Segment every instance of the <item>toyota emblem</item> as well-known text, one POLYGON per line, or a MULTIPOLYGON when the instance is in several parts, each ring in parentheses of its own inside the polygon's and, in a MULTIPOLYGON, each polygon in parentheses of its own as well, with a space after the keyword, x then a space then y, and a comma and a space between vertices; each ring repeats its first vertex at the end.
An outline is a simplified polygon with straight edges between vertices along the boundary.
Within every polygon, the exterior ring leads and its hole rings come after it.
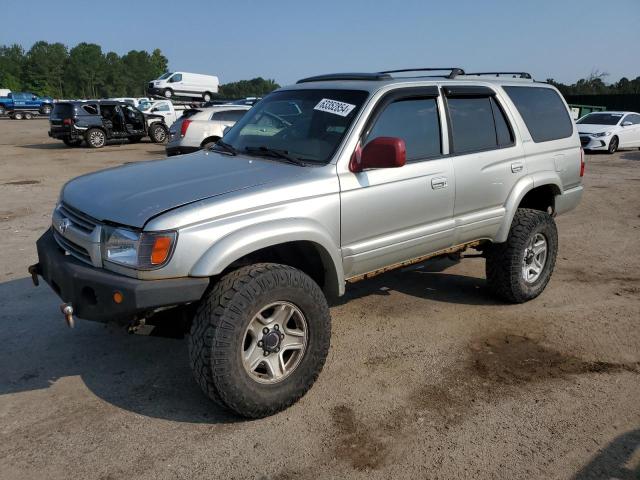
POLYGON ((67 218, 61 219, 58 225, 59 231, 63 234, 65 233, 68 228, 71 224, 71 221, 67 218))

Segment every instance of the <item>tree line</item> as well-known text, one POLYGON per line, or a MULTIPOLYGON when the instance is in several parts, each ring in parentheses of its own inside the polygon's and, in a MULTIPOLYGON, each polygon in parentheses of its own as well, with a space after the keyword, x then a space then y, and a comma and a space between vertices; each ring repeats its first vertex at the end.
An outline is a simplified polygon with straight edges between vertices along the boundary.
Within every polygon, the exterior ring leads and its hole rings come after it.
MULTIPOLYGON (((26 91, 55 98, 100 98, 134 96, 144 96, 148 82, 162 75, 168 68, 168 60, 158 48, 150 53, 144 50, 132 50, 121 56, 114 52, 104 53, 100 45, 82 42, 70 49, 62 43, 50 43, 38 40, 27 52, 20 44, 0 45, 0 87, 16 91, 26 91)), ((262 96, 280 87, 275 81, 259 77, 252 79, 220 85, 220 96, 224 98, 237 98, 251 96, 262 96)))
POLYGON ((604 80, 609 76, 606 72, 602 72, 595 70, 588 76, 570 85, 557 82, 552 79, 547 79, 547 82, 557 87, 564 96, 575 95, 595 95, 630 94, 640 94, 640 76, 630 80, 624 76, 619 81, 608 84, 604 80))

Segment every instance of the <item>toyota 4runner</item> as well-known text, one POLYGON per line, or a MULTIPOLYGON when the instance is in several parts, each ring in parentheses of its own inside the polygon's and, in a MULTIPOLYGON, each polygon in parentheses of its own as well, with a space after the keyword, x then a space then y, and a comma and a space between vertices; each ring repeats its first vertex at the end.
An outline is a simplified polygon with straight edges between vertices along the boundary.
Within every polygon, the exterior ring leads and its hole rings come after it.
POLYGON ((453 68, 436 77, 430 69, 358 74, 329 74, 301 80, 295 85, 279 89, 259 102, 209 150, 159 161, 128 165, 76 178, 63 186, 50 229, 37 241, 39 263, 29 268, 36 284, 40 275, 63 300, 62 310, 71 324, 75 317, 91 320, 154 324, 160 317, 187 321, 190 364, 197 382, 211 399, 245 417, 263 417, 287 408, 307 392, 320 373, 330 346, 331 320, 326 297, 343 295, 346 284, 426 259, 474 248, 485 257, 488 287, 506 302, 525 302, 538 296, 549 282, 556 260, 558 238, 554 217, 575 207, 581 199, 584 164, 579 137, 564 100, 553 86, 533 81, 527 73, 469 73, 453 68))

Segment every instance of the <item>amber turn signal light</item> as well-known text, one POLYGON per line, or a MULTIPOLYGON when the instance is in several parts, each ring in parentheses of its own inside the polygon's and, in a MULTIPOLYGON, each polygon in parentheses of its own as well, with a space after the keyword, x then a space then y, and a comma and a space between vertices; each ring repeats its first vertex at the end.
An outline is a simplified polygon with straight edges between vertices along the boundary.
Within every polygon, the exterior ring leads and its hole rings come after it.
POLYGON ((169 236, 156 236, 154 242, 151 255, 151 265, 158 265, 164 263, 168 257, 171 247, 173 238, 169 236))

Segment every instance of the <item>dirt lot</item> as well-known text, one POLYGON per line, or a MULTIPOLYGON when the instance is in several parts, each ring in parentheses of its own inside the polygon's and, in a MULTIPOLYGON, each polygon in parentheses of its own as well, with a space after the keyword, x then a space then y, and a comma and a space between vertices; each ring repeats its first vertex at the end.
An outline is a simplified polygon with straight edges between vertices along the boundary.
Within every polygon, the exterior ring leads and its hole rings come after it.
POLYGON ((388 274, 350 288, 346 299, 333 306, 333 342, 328 362, 317 384, 296 406, 274 417, 257 421, 240 421, 209 403, 190 376, 184 339, 132 336, 119 329, 81 320, 74 330, 67 329, 58 310, 59 301, 46 284, 34 289, 25 269, 36 260, 34 241, 49 225, 50 213, 62 184, 76 175, 129 162, 162 158, 164 148, 149 143, 112 145, 101 150, 71 149, 46 137, 47 121, 0 121, 0 462, 0 479, 233 478, 285 479, 350 478, 640 478, 640 151, 587 156, 586 194, 578 210, 559 218, 560 250, 555 274, 542 296, 526 305, 500 304, 486 293, 483 259, 468 259, 459 264, 438 262, 388 274))

